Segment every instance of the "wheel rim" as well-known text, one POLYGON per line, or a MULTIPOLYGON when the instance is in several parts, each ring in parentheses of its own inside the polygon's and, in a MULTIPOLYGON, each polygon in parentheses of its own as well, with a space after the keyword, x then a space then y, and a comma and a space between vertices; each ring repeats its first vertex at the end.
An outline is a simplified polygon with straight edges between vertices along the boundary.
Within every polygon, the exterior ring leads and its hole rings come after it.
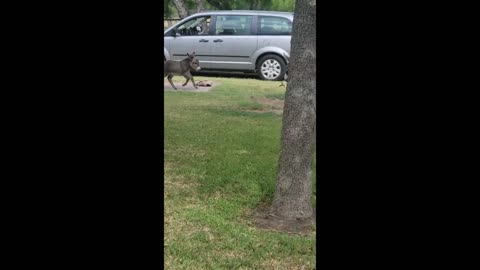
POLYGON ((274 59, 266 59, 268 60, 264 61, 261 67, 261 73, 265 78, 270 79, 274 79, 278 78, 281 72, 281 66, 279 62, 274 59))

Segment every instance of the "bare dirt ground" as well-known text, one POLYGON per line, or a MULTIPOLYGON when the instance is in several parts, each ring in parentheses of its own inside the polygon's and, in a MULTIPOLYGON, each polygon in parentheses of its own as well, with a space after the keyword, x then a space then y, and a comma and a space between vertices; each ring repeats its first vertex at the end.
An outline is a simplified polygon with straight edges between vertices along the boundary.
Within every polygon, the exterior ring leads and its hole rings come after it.
POLYGON ((254 97, 252 96, 251 98, 254 102, 262 104, 263 106, 262 108, 257 110, 253 110, 253 111, 260 112, 273 112, 273 113, 281 115, 283 113, 284 101, 279 99, 273 99, 261 97, 254 97))
POLYGON ((257 210, 253 217, 254 222, 257 227, 261 229, 271 230, 303 235, 309 235, 314 232, 314 226, 316 219, 314 209, 314 216, 308 219, 287 219, 277 216, 269 214, 269 208, 265 205, 261 205, 257 210))
MULTIPOLYGON (((189 83, 185 86, 182 86, 182 83, 174 82, 175 87, 176 85, 177 90, 174 90, 168 81, 164 82, 164 91, 179 91, 198 92, 207 92, 221 84, 218 82, 212 81, 212 85, 210 86, 198 86, 198 90, 194 88, 191 82, 187 82, 189 83)), ((198 83, 200 82, 195 82, 198 83)))

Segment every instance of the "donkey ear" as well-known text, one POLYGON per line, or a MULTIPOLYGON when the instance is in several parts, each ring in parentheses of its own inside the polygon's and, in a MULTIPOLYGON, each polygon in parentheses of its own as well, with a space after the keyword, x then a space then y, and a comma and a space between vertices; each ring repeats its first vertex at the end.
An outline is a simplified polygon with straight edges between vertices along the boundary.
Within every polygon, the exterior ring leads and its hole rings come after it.
POLYGON ((192 56, 195 56, 195 52, 194 53, 193 51, 192 56))
POLYGON ((187 56, 190 56, 188 52, 187 51, 187 56))

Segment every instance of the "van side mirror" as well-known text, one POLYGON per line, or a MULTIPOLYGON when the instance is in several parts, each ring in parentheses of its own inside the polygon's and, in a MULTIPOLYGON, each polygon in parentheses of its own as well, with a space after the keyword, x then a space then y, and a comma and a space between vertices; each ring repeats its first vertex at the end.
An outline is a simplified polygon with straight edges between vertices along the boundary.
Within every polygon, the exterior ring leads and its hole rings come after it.
POLYGON ((171 32, 171 36, 176 37, 178 37, 182 35, 180 34, 175 30, 177 29, 172 29, 171 32))
POLYGON ((172 29, 170 33, 170 36, 176 37, 177 35, 177 33, 175 29, 172 29))

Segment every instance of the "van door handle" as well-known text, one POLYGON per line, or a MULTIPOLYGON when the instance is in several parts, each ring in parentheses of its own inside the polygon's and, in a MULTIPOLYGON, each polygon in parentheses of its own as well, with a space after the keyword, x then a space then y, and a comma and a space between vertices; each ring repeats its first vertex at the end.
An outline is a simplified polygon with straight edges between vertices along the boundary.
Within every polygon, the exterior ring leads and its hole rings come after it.
POLYGON ((200 40, 198 41, 200 42, 210 42, 208 40, 202 39, 200 40))
POLYGON ((223 42, 223 40, 219 39, 215 40, 213 41, 215 42, 223 42))

